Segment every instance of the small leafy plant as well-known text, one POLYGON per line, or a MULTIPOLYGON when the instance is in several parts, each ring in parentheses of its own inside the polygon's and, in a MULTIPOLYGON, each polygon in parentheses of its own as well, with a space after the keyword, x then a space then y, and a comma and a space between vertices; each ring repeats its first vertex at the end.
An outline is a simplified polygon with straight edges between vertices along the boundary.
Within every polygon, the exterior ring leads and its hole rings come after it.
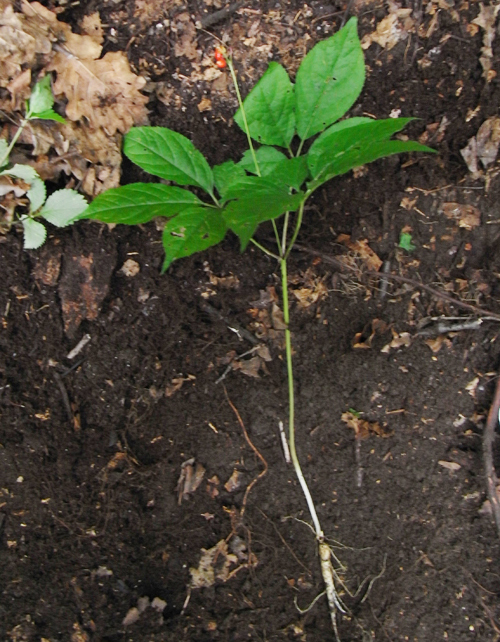
POLYGON ((18 222, 24 229, 24 249, 36 249, 44 243, 47 233, 45 225, 36 219, 41 218, 58 227, 62 227, 69 224, 87 208, 87 203, 83 196, 71 189, 62 189, 52 193, 47 199, 47 190, 44 182, 34 168, 25 164, 16 164, 10 168, 6 168, 9 162, 9 156, 24 129, 32 119, 52 120, 64 123, 64 119, 53 110, 54 100, 51 89, 51 78, 48 74, 34 86, 30 99, 26 103, 26 113, 9 145, 5 139, 0 139, 0 174, 8 179, 2 186, 2 194, 14 193, 16 197, 25 194, 27 198, 26 206, 20 204, 17 198, 13 201, 13 208, 4 208, 7 213, 2 219, 2 226, 5 232, 18 222))
POLYGON ((334 556, 326 540, 308 487, 300 466, 295 446, 295 409, 288 293, 287 260, 299 233, 307 200, 324 183, 357 167, 387 156, 404 152, 429 152, 434 151, 418 142, 393 138, 412 118, 400 118, 380 120, 364 117, 341 119, 359 96, 365 80, 364 58, 357 33, 357 21, 353 17, 337 34, 315 46, 302 61, 293 84, 281 64, 273 62, 246 98, 242 101, 231 56, 221 47, 216 48, 216 61, 220 68, 228 67, 234 83, 240 107, 233 119, 247 135, 248 149, 238 163, 229 160, 212 168, 190 140, 178 133, 164 127, 140 127, 132 129, 125 137, 124 154, 149 173, 176 184, 136 183, 109 190, 96 198, 80 218, 89 218, 108 223, 140 224, 164 216, 163 245, 165 251, 164 270, 175 260, 203 250, 220 242, 229 230, 238 236, 242 252, 251 242, 279 263, 281 274, 289 402, 289 442, 291 458, 311 515, 333 627, 337 636, 336 613, 345 611, 337 591, 340 578, 333 565, 334 556), (271 220, 276 242, 274 250, 266 247, 254 238, 258 225, 271 220), (196 193, 182 187, 197 187, 196 193))

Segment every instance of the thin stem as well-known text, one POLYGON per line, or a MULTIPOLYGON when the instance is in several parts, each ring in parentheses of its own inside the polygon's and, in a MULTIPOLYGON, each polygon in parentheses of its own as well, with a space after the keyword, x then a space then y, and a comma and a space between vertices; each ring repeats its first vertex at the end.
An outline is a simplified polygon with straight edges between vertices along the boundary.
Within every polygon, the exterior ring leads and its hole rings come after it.
MULTIPOLYGON (((232 59, 228 56, 226 59, 235 89, 240 110, 242 115, 245 131, 257 174, 261 178, 261 173, 253 145, 249 129, 249 127, 243 102, 232 59)), ((271 221, 278 247, 280 247, 280 239, 275 220, 271 221)))
POLYGON ((297 152, 296 156, 300 156, 305 140, 306 139, 302 139, 300 142, 297 152))
POLYGON ((280 260, 280 257, 266 248, 255 240, 254 238, 251 238, 250 241, 263 252, 270 257, 278 261, 280 260))
POLYGON ((305 497, 314 526, 315 534, 319 542, 323 542, 324 536, 317 514, 314 503, 302 471, 296 450, 295 439, 295 404, 292 353, 291 334, 289 328, 289 306, 287 276, 287 263, 285 258, 280 259, 280 265, 282 281, 283 315, 286 326, 285 334, 287 374, 288 382, 289 404, 289 441, 290 453, 295 472, 300 484, 305 497))
POLYGON ((282 238, 281 243, 280 254, 283 258, 284 257, 286 252, 286 244, 288 228, 289 221, 289 217, 290 213, 287 211, 285 214, 284 223, 282 233, 282 238))
POLYGON ((27 117, 21 121, 17 131, 3 156, 0 160, 0 169, 6 163, 13 148, 20 136, 23 130, 27 124, 29 119, 27 113, 27 117))
POLYGON ((238 103, 240 108, 244 124, 245 132, 247 136, 249 147, 250 148, 256 171, 257 174, 260 178, 261 173, 256 156, 252 141, 249 130, 248 122, 246 116, 246 114, 237 79, 233 63, 231 58, 227 57, 226 59, 231 75, 237 96, 238 103))
POLYGON ((285 262, 286 261, 294 245, 299 233, 303 218, 305 203, 307 198, 307 194, 306 196, 302 201, 299 208, 297 219, 294 231, 291 239, 287 249, 284 255, 285 262))

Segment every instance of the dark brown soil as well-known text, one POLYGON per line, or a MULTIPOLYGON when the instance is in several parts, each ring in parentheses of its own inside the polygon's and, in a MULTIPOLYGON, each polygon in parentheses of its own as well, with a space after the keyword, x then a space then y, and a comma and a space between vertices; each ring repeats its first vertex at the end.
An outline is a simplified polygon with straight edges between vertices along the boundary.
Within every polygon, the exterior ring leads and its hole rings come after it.
MULTIPOLYGON (((232 369, 221 382, 230 350, 240 355, 253 347, 205 310, 206 301, 229 321, 253 332, 251 310, 267 286, 278 286, 276 264, 253 249, 240 255, 235 237, 205 253, 175 263, 165 276, 160 275, 162 252, 156 227, 109 229, 91 222, 53 232, 42 252, 23 252, 21 237, 12 233, 1 242, 0 465, 0 640, 102 642, 334 640, 325 596, 302 615, 293 602, 305 609, 323 589, 316 549, 305 502, 291 467, 284 460, 277 425, 287 418, 286 376, 282 351, 270 341, 271 360, 255 379, 232 369), (197 567, 202 553, 230 535, 236 525, 242 568, 230 579, 189 593, 190 567, 197 567), (62 310, 69 285, 80 293, 75 265, 92 263, 98 299, 78 328, 64 328, 62 310), (192 457, 206 469, 204 480, 191 497, 179 503, 176 487, 183 463, 192 457), (246 440, 226 397, 237 407, 252 441, 270 468, 251 490, 242 524, 234 524, 248 485, 263 468, 246 440), (134 624, 123 624, 131 609, 145 603, 141 597, 167 602, 162 612, 148 605, 134 624), (129 278, 120 270, 128 258, 140 264, 139 274, 129 278), (72 360, 66 356, 87 332, 91 342, 72 360), (235 470, 240 471, 241 487, 230 492, 223 487, 235 470)), ((437 353, 417 334, 418 322, 431 316, 464 316, 464 311, 411 287, 392 284, 383 298, 376 283, 337 274, 327 261, 299 251, 291 257, 290 272, 294 279, 321 278, 329 291, 326 299, 304 310, 293 304, 292 315, 297 402, 298 451, 324 528, 346 570, 342 575, 355 597, 344 599, 351 612, 338 623, 342 641, 491 641, 500 639, 500 545, 491 517, 481 511, 485 498, 481 436, 499 361, 498 322, 485 320, 480 329, 449 334, 437 353), (340 418, 350 407, 383 426, 384 436, 373 435, 360 442, 360 459, 356 462, 354 433, 340 418), (370 322, 380 318, 398 334, 410 332, 412 345, 381 351, 394 337, 389 327, 364 350, 352 347, 356 333, 370 334, 370 322)), ((439 155, 391 158, 371 165, 363 176, 344 176, 316 195, 304 226, 301 243, 327 255, 339 254, 335 239, 340 232, 367 241, 394 272, 431 284, 498 313, 499 239, 496 226, 500 183, 493 170, 485 180, 472 181, 459 152, 486 118, 496 113, 500 97, 498 78, 486 84, 479 61, 482 33, 471 37, 466 27, 478 13, 478 3, 462 3, 456 21, 441 7, 438 28, 429 38, 411 37, 388 52, 374 43, 365 53, 370 74, 353 113, 387 117, 394 108, 419 118, 407 131, 416 138, 431 124, 449 120, 442 139, 429 138, 439 155), (477 205, 482 224, 471 231, 457 227, 441 213, 443 201, 477 205), (409 225, 416 248, 411 254, 396 248, 403 227, 409 225), (404 197, 419 198, 414 210, 399 206, 404 197), (478 116, 466 122, 467 112, 479 106, 478 116), (432 65, 418 63, 431 50, 432 65)), ((128 49, 132 63, 155 82, 169 83, 184 108, 164 105, 151 94, 150 123, 171 127, 192 138, 213 164, 242 155, 246 140, 230 121, 235 105, 231 92, 213 97, 211 111, 198 111, 205 86, 188 86, 177 74, 190 74, 190 60, 173 55, 177 33, 157 22, 188 11, 196 20, 217 7, 202 2, 166 3, 163 14, 144 23, 131 3, 98 0, 69 7, 60 17, 77 25, 82 14, 99 11, 108 33, 107 49, 128 49), (145 69, 152 54, 160 67, 145 69)), ((381 5, 248 1, 245 9, 210 27, 218 36, 241 34, 262 14, 262 32, 271 34, 302 9, 312 13, 292 24, 286 63, 293 67, 303 54, 292 46, 309 34, 308 47, 340 26, 346 12, 359 14, 361 36, 371 32, 388 11, 381 5)), ((266 57, 247 49, 247 58, 238 60, 247 88, 265 68, 266 57)), ((425 25, 431 21, 426 2, 408 5, 425 25)), ((209 51, 213 42, 200 32, 198 46, 209 51)), ((125 181, 144 178, 126 165, 125 181)), ((270 232, 264 225, 258 234, 265 240, 270 232)), ((493 68, 499 69, 497 40, 493 68)), ((281 61, 277 44, 270 53, 281 61)))

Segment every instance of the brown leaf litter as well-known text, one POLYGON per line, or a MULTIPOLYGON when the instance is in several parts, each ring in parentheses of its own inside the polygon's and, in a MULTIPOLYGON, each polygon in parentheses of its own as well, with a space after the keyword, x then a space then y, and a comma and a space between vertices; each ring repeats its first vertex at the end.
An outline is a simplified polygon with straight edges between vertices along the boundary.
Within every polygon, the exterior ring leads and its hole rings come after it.
MULTIPOLYGON (((20 109, 30 94, 32 70, 36 69, 40 78, 46 72, 54 71, 58 74, 53 84, 53 92, 57 101, 66 102, 65 115, 69 122, 65 125, 49 121, 37 121, 24 131, 20 142, 34 146, 35 162, 28 160, 44 179, 57 179, 62 170, 82 182, 81 189, 92 196, 119 184, 121 159, 121 136, 135 124, 147 124, 147 97, 139 92, 146 83, 145 79, 133 73, 124 52, 107 52, 101 59, 103 30, 97 13, 85 17, 81 25, 82 35, 73 33, 69 25, 58 20, 56 14, 37 2, 21 1, 21 11, 17 12, 11 0, 0 0, 0 85, 10 91, 10 101, 3 100, 1 106, 5 111, 10 112, 20 109), (48 158, 53 149, 59 158, 48 158), (37 69, 42 61, 42 70, 37 69)), ((15 128, 7 128, 5 134, 13 135, 15 128)))
POLYGON ((393 433, 383 426, 378 422, 371 422, 362 418, 355 413, 350 411, 347 411, 341 414, 341 420, 350 428, 354 430, 356 439, 365 439, 373 434, 379 437, 385 438, 390 437, 393 433))

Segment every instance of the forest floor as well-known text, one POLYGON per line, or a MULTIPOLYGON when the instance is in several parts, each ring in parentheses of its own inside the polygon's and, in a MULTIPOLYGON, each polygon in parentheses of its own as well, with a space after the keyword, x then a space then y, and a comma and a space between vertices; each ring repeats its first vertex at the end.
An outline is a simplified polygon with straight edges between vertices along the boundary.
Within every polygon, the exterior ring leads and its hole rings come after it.
MULTIPOLYGON (((228 75, 211 63, 214 41, 199 23, 230 44, 245 95, 273 58, 293 74, 311 45, 335 33, 350 15, 357 15, 368 68, 365 87, 350 115, 417 116, 406 133, 437 149, 437 155, 402 155, 377 162, 327 184, 313 197, 290 268, 299 455, 325 532, 342 564, 349 612, 338 621, 342 642, 498 641, 500 637, 500 543, 486 500, 482 437, 499 365, 498 318, 482 312, 474 329, 456 330, 453 323, 472 320, 463 303, 500 313, 500 176, 493 150, 499 141, 500 57, 494 6, 473 1, 325 2, 247 0, 212 24, 207 17, 225 4, 216 0, 94 0, 72 3, 52 1, 41 3, 80 34, 88 15, 102 31, 103 52, 125 51, 133 72, 144 77, 149 123, 172 128, 189 137, 213 164, 241 157, 247 140, 231 119, 238 105, 228 75), (362 275, 365 262, 380 259, 388 271, 414 283, 386 282, 362 275), (458 300, 457 305, 417 286, 419 281, 458 300), (436 327, 435 317, 448 317, 448 332, 436 327), (338 260, 350 260, 355 271, 339 271, 338 260), (409 249, 399 247, 402 232, 412 237, 409 249), (491 55, 484 48, 487 37, 493 40, 491 55)), ((66 229, 52 229, 42 250, 25 252, 16 230, 0 238, 1 291, 0 370, 0 639, 16 642, 333 641, 326 596, 302 613, 324 588, 304 497, 282 450, 278 423, 287 421, 286 373, 277 310, 280 290, 277 264, 254 248, 240 254, 235 236, 203 253, 178 261, 162 276, 162 250, 157 225, 111 227, 85 221, 66 229), (239 519, 246 488, 263 470, 228 400, 238 410, 251 442, 268 464, 247 498, 243 520, 239 519), (205 564, 205 586, 194 589, 192 571, 205 564), (264 345, 267 361, 251 351, 257 341, 264 345), (72 356, 71 352, 87 334, 90 340, 72 356)), ((100 167, 85 184, 89 195, 108 176, 100 167)), ((121 181, 145 180, 144 174, 125 162, 121 181)), ((264 224, 257 234, 265 240, 271 232, 264 224)))

